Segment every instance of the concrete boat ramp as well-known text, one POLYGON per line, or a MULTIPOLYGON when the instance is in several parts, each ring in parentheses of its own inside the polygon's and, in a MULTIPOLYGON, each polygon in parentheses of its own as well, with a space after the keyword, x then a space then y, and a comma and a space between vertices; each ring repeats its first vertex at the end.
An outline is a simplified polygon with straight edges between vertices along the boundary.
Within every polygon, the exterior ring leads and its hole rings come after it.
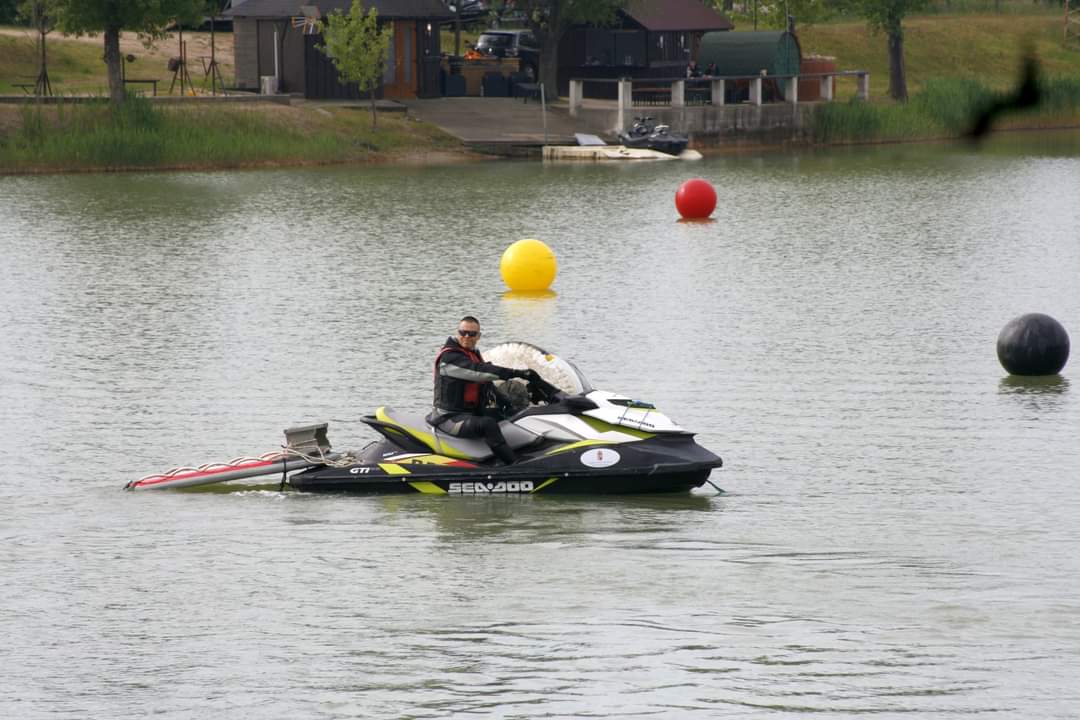
POLYGON ((628 148, 612 143, 613 138, 604 139, 590 134, 593 130, 577 119, 569 116, 566 103, 561 101, 547 107, 546 118, 540 103, 535 101, 524 102, 522 98, 489 98, 462 97, 450 98, 401 100, 409 115, 438 126, 475 151, 488 154, 508 156, 540 156, 549 161, 602 161, 700 159, 700 152, 688 150, 678 157, 650 150, 628 148), (594 144, 579 144, 579 136, 594 144))
POLYGON ((512 156, 540 156, 544 145, 576 145, 575 132, 592 132, 577 120, 569 116, 565 102, 547 106, 545 139, 545 114, 540 103, 533 100, 526 102, 521 98, 444 97, 433 99, 410 99, 398 101, 406 106, 409 115, 435 125, 458 138, 472 150, 489 154, 512 156))

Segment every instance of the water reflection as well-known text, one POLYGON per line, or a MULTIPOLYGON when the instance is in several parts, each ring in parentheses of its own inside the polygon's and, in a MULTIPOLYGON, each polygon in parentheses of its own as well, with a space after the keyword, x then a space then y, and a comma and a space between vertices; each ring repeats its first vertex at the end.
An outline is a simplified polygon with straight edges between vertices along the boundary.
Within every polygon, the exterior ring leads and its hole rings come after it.
POLYGON ((566 538, 603 530, 607 526, 627 534, 631 528, 649 532, 668 530, 682 526, 686 520, 686 513, 709 513, 722 509, 716 496, 693 494, 661 494, 633 496, 508 495, 442 498, 407 495, 379 496, 373 500, 382 511, 390 515, 403 515, 430 520, 444 541, 491 539, 512 543, 550 542, 554 538, 566 538))
POLYGON ((1009 375, 1002 378, 999 383, 999 397, 1008 398, 1010 403, 1015 401, 1024 412, 1034 412, 1036 417, 1049 410, 1058 411, 1064 406, 1070 384, 1068 379, 1060 375, 1038 376, 1027 376, 1009 375))
POLYGON ((551 290, 539 291, 507 291, 501 296, 499 310, 501 317, 501 325, 507 334, 507 339, 523 339, 538 342, 555 334, 558 293, 551 290))
POLYGON ((524 304, 531 302, 538 302, 556 298, 558 294, 554 291, 549 289, 544 290, 522 291, 514 290, 506 291, 502 296, 504 300, 512 302, 518 302, 524 304))
POLYGON ((1070 386, 1069 380, 1060 374, 1042 376, 1032 376, 1010 375, 1003 377, 999 383, 999 391, 1003 394, 1036 396, 1061 395, 1067 392, 1070 386))

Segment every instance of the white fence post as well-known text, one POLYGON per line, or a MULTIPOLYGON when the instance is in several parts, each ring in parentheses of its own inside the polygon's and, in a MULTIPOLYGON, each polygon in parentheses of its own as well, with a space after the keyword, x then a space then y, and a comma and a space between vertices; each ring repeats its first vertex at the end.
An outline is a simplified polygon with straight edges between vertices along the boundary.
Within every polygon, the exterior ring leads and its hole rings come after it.
POLYGON ((725 79, 713 79, 711 82, 711 100, 713 105, 725 105, 725 79))
POLYGON ((671 107, 686 107, 685 94, 686 84, 685 80, 677 80, 672 82, 671 89, 671 107))
POLYGON ((868 100, 869 96, 869 72, 865 73, 860 73, 858 80, 858 98, 862 100, 868 100))
POLYGON ((820 78, 820 99, 827 101, 833 101, 833 76, 827 75, 820 78))
POLYGON ((618 93, 617 132, 622 132, 626 127, 626 119, 627 111, 632 108, 632 80, 623 78, 618 81, 618 93))
POLYGON ((569 87, 569 112, 570 116, 575 117, 578 115, 578 111, 582 104, 583 96, 583 81, 580 79, 571 79, 569 87))
POLYGON ((788 78, 785 84, 785 99, 793 104, 797 104, 798 100, 798 76, 793 76, 788 78))
POLYGON ((750 91, 750 100, 751 104, 759 106, 762 104, 762 77, 758 76, 751 80, 750 91))

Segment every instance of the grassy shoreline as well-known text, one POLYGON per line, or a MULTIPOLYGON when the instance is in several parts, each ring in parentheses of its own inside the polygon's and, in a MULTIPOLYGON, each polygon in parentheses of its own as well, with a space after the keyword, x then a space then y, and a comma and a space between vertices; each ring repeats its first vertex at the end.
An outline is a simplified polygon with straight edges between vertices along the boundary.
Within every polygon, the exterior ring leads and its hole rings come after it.
MULTIPOLYGON (((993 90, 974 80, 938 79, 929 82, 906 103, 837 102, 820 106, 815 113, 810 134, 812 143, 823 145, 861 143, 914 142, 965 137, 972 129, 974 120, 991 107, 1009 102, 1014 92, 993 90)), ((1039 104, 1035 107, 1008 111, 993 123, 991 130, 1044 129, 1080 126, 1080 77, 1043 78, 1038 82, 1039 104)))
MULTIPOLYGON (((0 106, 0 175, 41 173, 155 170, 230 169, 368 163, 422 164, 469 161, 482 158, 439 129, 396 113, 381 113, 374 131, 366 107, 311 103, 214 105, 180 103, 158 105, 137 97, 122 110, 114 111, 104 103, 0 106)), ((884 36, 872 34, 862 22, 825 23, 799 29, 803 53, 834 56, 841 68, 861 68, 871 72, 870 102, 854 101, 854 88, 838 84, 838 101, 818 108, 805 139, 785 146, 918 142, 954 139, 966 134, 973 115, 1015 86, 1025 51, 1039 57, 1044 102, 1039 109, 1010 114, 994 124, 994 130, 1080 128, 1080 63, 1075 52, 1061 47, 1061 14, 1005 2, 1006 13, 929 14, 906 19, 906 53, 911 101, 898 105, 887 98, 887 61, 884 36)), ((97 44, 54 36, 50 38, 50 66, 58 92, 94 92, 102 83, 103 68, 97 44)), ((33 71, 33 53, 28 34, 0 34, 0 92, 10 91, 14 79, 33 71)), ((137 72, 166 80, 165 47, 139 57, 137 72)), ((775 147, 775 139, 761 143, 748 138, 737 143, 739 151, 775 147)), ((729 148, 710 148, 709 152, 726 152, 729 148)))
POLYGON ((157 105, 144 98, 132 96, 121 109, 113 109, 107 102, 30 104, 0 107, 0 174, 37 174, 41 173, 152 170, 230 169, 396 162, 405 163, 462 161, 476 158, 455 138, 430 125, 393 113, 379 113, 377 129, 371 129, 371 116, 365 107, 343 106, 244 104, 221 106, 193 105, 157 105))

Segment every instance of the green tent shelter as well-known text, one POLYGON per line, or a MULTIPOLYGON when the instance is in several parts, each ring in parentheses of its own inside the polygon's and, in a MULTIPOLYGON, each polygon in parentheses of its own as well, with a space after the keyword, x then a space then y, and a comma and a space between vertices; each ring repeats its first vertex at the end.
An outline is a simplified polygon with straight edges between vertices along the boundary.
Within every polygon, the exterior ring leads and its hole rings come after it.
POLYGON ((769 76, 799 75, 801 60, 801 48, 795 35, 788 31, 755 31, 751 32, 709 32, 704 34, 699 45, 697 63, 699 68, 705 69, 711 64, 715 64, 717 74, 724 76, 756 76, 764 69, 769 76))

